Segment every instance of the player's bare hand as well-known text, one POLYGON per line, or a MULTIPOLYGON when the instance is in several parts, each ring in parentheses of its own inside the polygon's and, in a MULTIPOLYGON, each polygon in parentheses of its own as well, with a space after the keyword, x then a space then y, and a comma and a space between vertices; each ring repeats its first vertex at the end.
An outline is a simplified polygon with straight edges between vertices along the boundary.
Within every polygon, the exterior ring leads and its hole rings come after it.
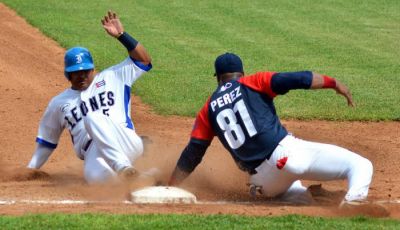
POLYGON ((343 96, 347 99, 347 102, 349 106, 354 107, 355 105, 353 101, 351 92, 350 91, 347 86, 343 84, 337 80, 336 81, 336 86, 335 91, 339 94, 343 96))
POLYGON ((179 186, 183 181, 186 178, 191 174, 182 170, 177 166, 176 166, 169 180, 168 185, 169 186, 179 186))
POLYGON ((102 24, 107 33, 112 36, 117 38, 119 36, 124 32, 123 26, 118 17, 116 13, 109 10, 108 12, 101 21, 102 24))

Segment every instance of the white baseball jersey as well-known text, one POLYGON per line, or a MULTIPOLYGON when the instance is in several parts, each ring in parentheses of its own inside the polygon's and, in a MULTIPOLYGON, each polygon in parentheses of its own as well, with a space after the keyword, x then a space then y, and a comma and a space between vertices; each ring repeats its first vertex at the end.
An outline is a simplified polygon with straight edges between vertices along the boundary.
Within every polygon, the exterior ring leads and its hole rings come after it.
POLYGON ((134 127, 130 116, 131 110, 130 99, 131 85, 146 71, 150 70, 151 66, 145 66, 139 62, 134 61, 130 58, 127 58, 121 63, 107 69, 96 75, 90 86, 85 90, 81 92, 81 109, 80 111, 83 117, 90 117, 91 113, 101 113, 107 116, 116 123, 124 123, 129 129, 134 129, 134 127))
MULTIPOLYGON (((131 85, 146 71, 151 70, 151 65, 146 66, 138 62, 133 61, 128 58, 120 64, 109 68, 96 75, 93 81, 87 89, 81 92, 81 112, 83 117, 85 128, 93 140, 93 144, 98 149, 98 153, 94 153, 95 155, 99 154, 116 173, 126 167, 131 167, 134 160, 142 154, 143 150, 143 143, 134 131, 134 126, 130 116, 131 110, 130 97, 131 85)), ((92 149, 87 150, 92 152, 92 149)))
POLYGON ((89 137, 84 127, 80 113, 80 91, 69 88, 52 99, 49 104, 41 120, 37 137, 36 142, 50 148, 55 149, 57 146, 62 131, 66 128, 69 132, 71 136, 75 152, 80 159, 83 159, 83 155, 82 151, 89 139, 89 137))
POLYGON ((130 102, 130 89, 132 84, 145 72, 151 69, 151 65, 146 66, 128 57, 122 62, 103 71, 96 75, 93 81, 87 90, 83 91, 74 90, 69 88, 51 100, 41 120, 36 141, 37 142, 50 148, 56 148, 62 131, 67 128, 70 133, 76 154, 80 159, 84 159, 84 154, 91 138, 85 128, 83 118, 91 113, 101 113, 108 116, 116 122, 125 124, 127 128, 134 129, 133 123, 130 116, 131 107, 130 102))

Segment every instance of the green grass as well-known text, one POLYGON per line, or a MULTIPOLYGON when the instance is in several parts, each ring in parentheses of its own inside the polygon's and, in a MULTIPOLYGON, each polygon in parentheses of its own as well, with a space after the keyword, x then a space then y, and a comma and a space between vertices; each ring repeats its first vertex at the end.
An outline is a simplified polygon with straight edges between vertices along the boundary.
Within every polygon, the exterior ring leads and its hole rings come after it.
POLYGON ((344 98, 338 96, 331 90, 307 91, 293 91, 286 95, 276 99, 277 109, 282 118, 340 120, 400 120, 400 80, 400 0, 364 0, 327 0, 323 1, 301 0, 214 1, 180 0, 163 1, 151 0, 88 1, 24 0, 1 0, 14 9, 32 24, 67 48, 76 45, 88 47, 92 52, 98 69, 102 69, 123 60, 126 53, 121 45, 105 34, 100 24, 100 19, 109 8, 119 13, 127 31, 144 44, 153 57, 154 70, 134 86, 134 93, 141 96, 142 100, 150 105, 159 113, 193 116, 216 87, 216 83, 213 77, 213 63, 217 55, 227 51, 235 52, 242 57, 246 73, 253 73, 257 71, 286 71, 311 70, 335 77, 350 86, 357 106, 354 110, 347 107, 344 98))
POLYGON ((207 216, 201 215, 178 215, 174 214, 164 215, 158 215, 154 214, 146 215, 117 215, 95 214, 74 214, 70 215, 58 214, 47 214, 45 215, 28 215, 19 217, 3 216, 0 217, 0 224, 3 229, 27 229, 31 230, 40 229, 375 229, 397 229, 400 224, 399 220, 371 219, 362 217, 350 218, 334 218, 324 219, 317 217, 306 217, 295 215, 276 217, 252 217, 229 215, 211 215, 207 216))
MULTIPOLYGON (((15 10, 32 24, 66 48, 78 45, 87 47, 92 51, 97 69, 103 69, 122 60, 127 53, 120 44, 105 34, 100 24, 100 19, 109 8, 118 12, 127 31, 144 44, 153 57, 154 69, 134 86, 134 92, 159 113, 193 116, 216 87, 213 75, 213 63, 217 55, 227 51, 234 52, 242 56, 247 74, 259 71, 295 71, 308 69, 335 77, 351 87, 358 107, 354 109, 347 108, 345 100, 329 90, 313 91, 295 91, 276 99, 279 114, 284 118, 342 120, 400 120, 400 80, 400 0, 327 0, 323 1, 301 0, 257 0, 253 1, 175 0, 168 1, 146 0, 89 0, 85 1, 71 0, 67 1, 47 0, 0 0, 15 10)), ((205 216, 187 215, 154 215, 48 214, 16 217, 0 216, 1 229, 197 229, 389 229, 397 229, 400 222, 393 220, 368 219, 363 217, 347 219, 326 219, 315 217, 304 217, 295 215, 279 217, 253 217, 218 215, 205 216)), ((64 78, 61 71, 59 78, 64 78)))

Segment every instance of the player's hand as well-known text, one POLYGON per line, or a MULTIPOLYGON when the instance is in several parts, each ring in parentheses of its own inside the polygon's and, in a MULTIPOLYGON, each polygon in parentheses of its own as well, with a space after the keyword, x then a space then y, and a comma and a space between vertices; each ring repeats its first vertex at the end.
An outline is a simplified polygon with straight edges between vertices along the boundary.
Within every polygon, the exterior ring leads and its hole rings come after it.
POLYGON ((339 94, 343 96, 347 99, 347 102, 349 106, 354 107, 355 105, 353 101, 351 92, 350 91, 347 86, 341 83, 340 81, 336 80, 336 86, 335 91, 339 94))
POLYGON ((9 179, 15 181, 20 181, 39 180, 48 180, 51 178, 49 174, 45 172, 38 169, 27 168, 23 167, 19 167, 10 172, 9 179))
POLYGON ((114 37, 116 38, 120 36, 124 31, 123 26, 118 17, 116 13, 110 10, 107 14, 101 21, 103 27, 109 35, 114 37))
POLYGON ((183 181, 184 180, 191 174, 182 170, 177 166, 176 166, 169 180, 168 185, 169 186, 179 186, 183 181))

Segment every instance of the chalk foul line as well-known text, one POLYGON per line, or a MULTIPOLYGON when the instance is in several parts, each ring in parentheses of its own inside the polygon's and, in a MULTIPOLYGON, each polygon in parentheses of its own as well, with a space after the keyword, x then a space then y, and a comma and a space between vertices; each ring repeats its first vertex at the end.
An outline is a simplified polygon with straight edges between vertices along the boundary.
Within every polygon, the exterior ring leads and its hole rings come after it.
MULTIPOLYGON (((29 204, 36 205, 34 204, 43 205, 76 205, 99 204, 111 204, 109 205, 116 204, 139 204, 134 202, 126 200, 124 201, 111 201, 89 200, 36 200, 22 199, 18 200, 8 199, 0 199, 0 205, 10 205, 25 204, 29 204)), ((198 201, 192 204, 207 205, 215 205, 238 204, 242 204, 244 205, 249 204, 253 204, 262 203, 264 202, 253 201, 255 202, 247 201, 229 201, 222 200, 218 201, 198 201)), ((400 204, 400 200, 381 200, 377 201, 373 201, 372 203, 383 204, 400 204)))

